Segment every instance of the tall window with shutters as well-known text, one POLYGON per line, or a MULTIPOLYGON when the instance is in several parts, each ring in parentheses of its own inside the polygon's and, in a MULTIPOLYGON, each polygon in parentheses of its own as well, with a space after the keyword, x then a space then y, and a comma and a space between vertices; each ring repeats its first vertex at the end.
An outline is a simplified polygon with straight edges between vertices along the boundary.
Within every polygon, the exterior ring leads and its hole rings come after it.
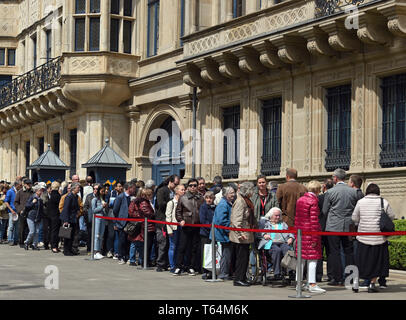
POLYGON ((401 167, 406 166, 406 74, 399 74, 382 79, 381 85, 382 93, 382 140, 379 164, 384 168, 395 167, 401 167))
POLYGON ((338 168, 349 170, 351 158, 351 85, 343 85, 327 89, 327 106, 328 122, 327 145, 325 163, 326 170, 330 172, 338 168))
POLYGON ((240 106, 236 106, 223 109, 223 131, 224 129, 223 160, 222 175, 224 179, 238 178, 239 170, 239 143, 238 138, 240 126, 240 106))
POLYGON ((281 157, 281 137, 282 97, 276 97, 271 99, 263 101, 262 113, 263 129, 263 151, 261 169, 261 173, 268 176, 273 175, 280 175, 281 157))

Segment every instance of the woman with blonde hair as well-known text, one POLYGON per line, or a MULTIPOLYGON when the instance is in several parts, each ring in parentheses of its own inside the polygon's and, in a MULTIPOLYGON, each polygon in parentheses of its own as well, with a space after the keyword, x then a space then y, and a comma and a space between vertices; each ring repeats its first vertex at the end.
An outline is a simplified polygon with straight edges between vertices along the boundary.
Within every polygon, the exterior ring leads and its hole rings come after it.
MULTIPOLYGON (((320 210, 318 204, 318 195, 321 190, 321 185, 318 181, 314 180, 309 182, 307 187, 308 191, 300 198, 298 200, 296 204, 295 227, 304 231, 316 232, 321 231, 321 227, 319 221, 320 210)), ((319 287, 316 282, 316 275, 317 261, 322 258, 321 245, 321 236, 317 235, 302 235, 302 261, 301 272, 303 273, 304 264, 307 260, 307 285, 309 292, 319 293, 323 293, 326 291, 319 287)))

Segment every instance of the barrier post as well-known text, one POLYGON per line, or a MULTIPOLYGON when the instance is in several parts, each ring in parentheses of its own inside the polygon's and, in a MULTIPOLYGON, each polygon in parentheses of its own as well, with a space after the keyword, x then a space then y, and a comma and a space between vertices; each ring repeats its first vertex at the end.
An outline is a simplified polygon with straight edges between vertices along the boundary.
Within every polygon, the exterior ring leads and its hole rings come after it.
POLYGON ((212 256, 212 279, 206 279, 207 282, 222 282, 222 279, 217 279, 216 270, 216 243, 214 227, 214 222, 212 222, 211 230, 211 234, 212 242, 211 240, 212 256))
POLYGON ((95 231, 95 220, 96 222, 95 214, 92 213, 92 218, 91 239, 91 247, 90 258, 86 258, 86 260, 90 260, 92 261, 97 259, 94 259, 94 249, 95 231))
POLYGON ((302 294, 302 230, 298 228, 297 233, 297 259, 296 276, 297 280, 296 287, 296 295, 294 296, 288 296, 291 298, 310 298, 311 296, 302 294))
POLYGON ((148 269, 147 262, 148 264, 148 230, 147 219, 145 216, 144 221, 144 254, 143 269, 146 270, 148 269))

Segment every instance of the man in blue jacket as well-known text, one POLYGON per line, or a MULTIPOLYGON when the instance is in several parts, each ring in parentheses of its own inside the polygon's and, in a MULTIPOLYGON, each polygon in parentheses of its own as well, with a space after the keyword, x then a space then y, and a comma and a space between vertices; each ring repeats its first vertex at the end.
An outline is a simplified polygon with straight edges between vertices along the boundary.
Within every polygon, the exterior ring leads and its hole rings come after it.
POLYGON ((7 191, 5 200, 4 201, 7 207, 7 210, 9 214, 8 238, 8 240, 9 245, 17 245, 18 241, 18 214, 16 210, 14 202, 15 202, 15 198, 17 193, 21 188, 22 186, 21 181, 17 180, 12 188, 7 191), (17 217, 17 219, 13 219, 13 217, 17 217))
MULTIPOLYGON (((124 192, 122 193, 115 199, 113 209, 114 216, 117 218, 128 218, 128 214, 131 197, 135 193, 136 187, 135 183, 131 182, 124 184, 124 192)), ((118 232, 118 251, 119 264, 125 264, 128 259, 129 247, 129 243, 127 239, 127 234, 123 231, 127 221, 123 221, 119 220, 114 222, 118 232)))
MULTIPOLYGON (((220 273, 219 278, 225 280, 231 280, 231 267, 233 248, 232 244, 229 239, 229 230, 215 228, 215 240, 221 243, 222 247, 222 256, 220 262, 220 273)), ((236 191, 233 187, 229 186, 223 189, 223 197, 220 201, 215 210, 213 220, 214 224, 223 226, 230 227, 230 221, 231 211, 232 205, 235 199, 236 191)), ((211 240, 211 233, 210 238, 211 240)))

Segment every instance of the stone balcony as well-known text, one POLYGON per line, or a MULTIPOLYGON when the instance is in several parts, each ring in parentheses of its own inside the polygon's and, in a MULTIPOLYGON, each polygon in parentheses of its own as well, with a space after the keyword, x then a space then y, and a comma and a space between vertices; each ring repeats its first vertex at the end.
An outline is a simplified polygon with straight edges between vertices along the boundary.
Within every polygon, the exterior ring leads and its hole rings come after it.
POLYGON ((240 78, 250 73, 260 73, 268 69, 284 68, 293 65, 308 63, 311 55, 318 56, 335 56, 341 53, 362 52, 362 44, 390 46, 393 36, 406 36, 406 2, 401 0, 291 0, 282 2, 260 12, 253 13, 205 30, 194 33, 183 38, 184 44, 184 59, 176 63, 183 74, 184 82, 192 86, 204 87, 214 83, 222 83, 231 78, 240 78), (359 28, 355 30, 345 28, 345 20, 348 16, 346 9, 355 7, 351 4, 357 5, 358 9, 359 28))
POLYGON ((117 106, 132 95, 128 85, 128 80, 137 77, 139 57, 125 54, 106 52, 86 52, 84 53, 66 53, 14 79, 8 84, 0 88, 0 131, 5 132, 61 115, 77 110, 79 106, 89 104, 89 108, 100 109, 117 106))

